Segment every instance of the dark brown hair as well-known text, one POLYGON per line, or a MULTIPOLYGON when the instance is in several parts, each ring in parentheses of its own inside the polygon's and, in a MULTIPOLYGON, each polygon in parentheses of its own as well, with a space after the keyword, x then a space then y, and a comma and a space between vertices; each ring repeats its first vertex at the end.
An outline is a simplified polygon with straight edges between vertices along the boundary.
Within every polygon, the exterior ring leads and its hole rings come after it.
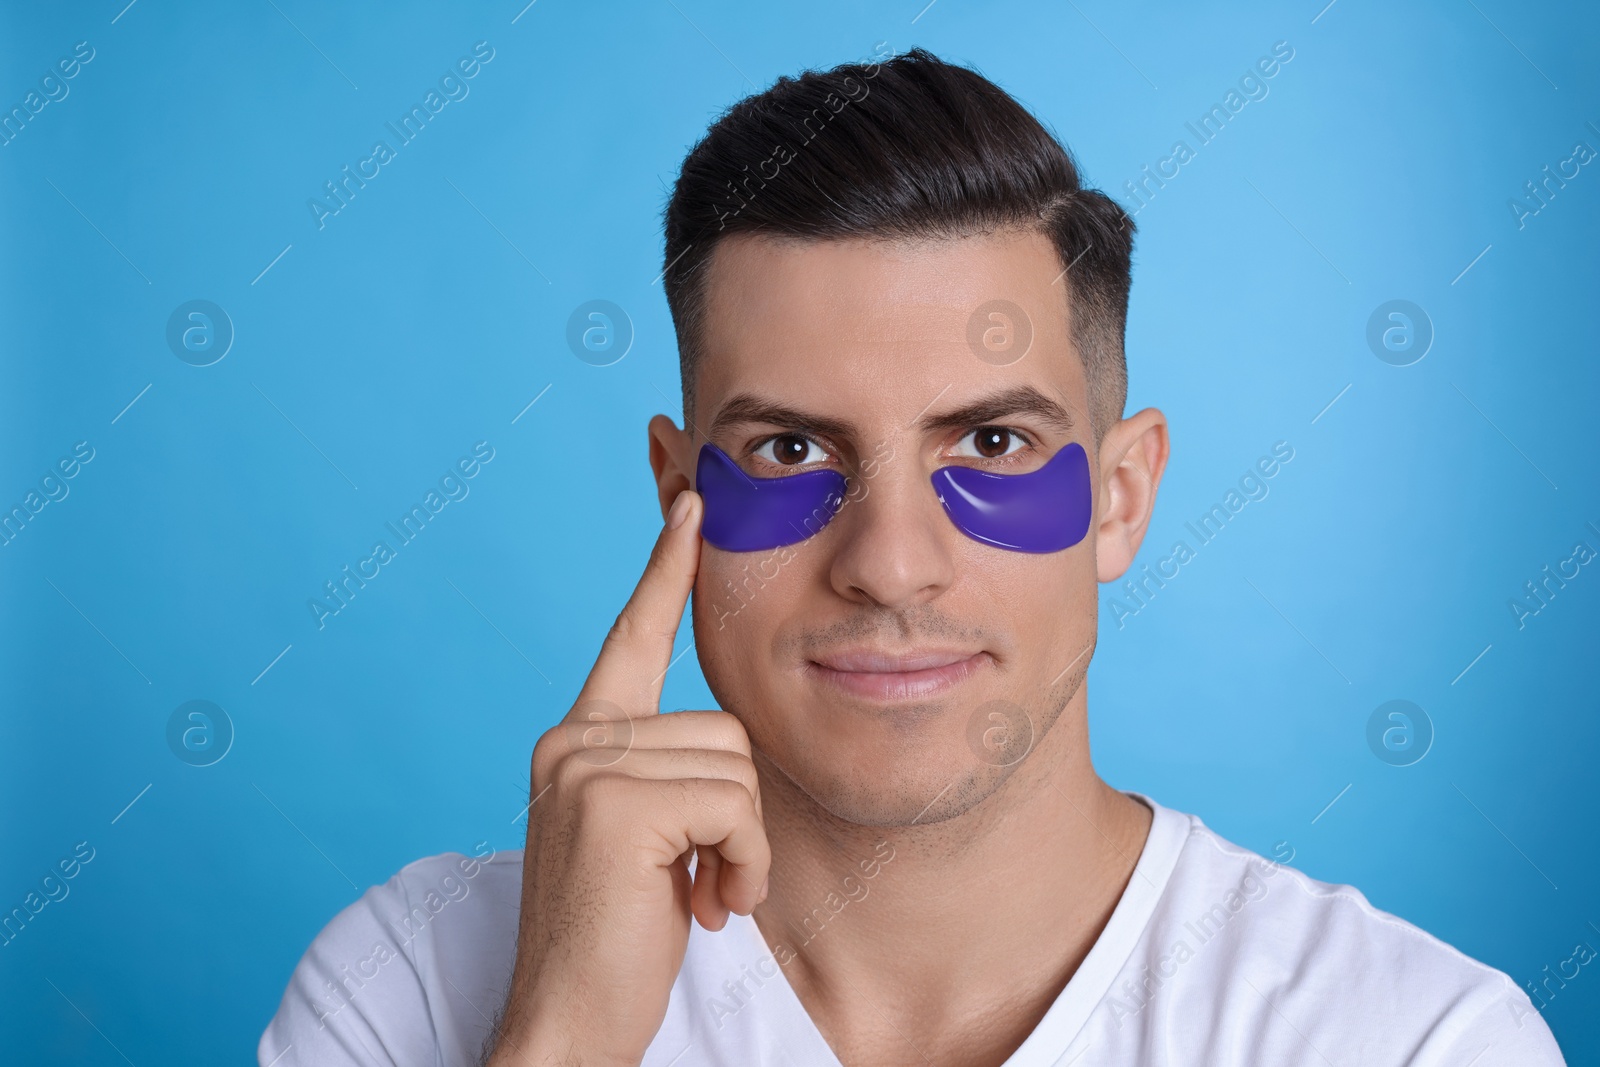
POLYGON ((948 238, 1012 228, 1042 232, 1052 240, 1065 271, 1073 339, 1085 366, 1095 441, 1122 415, 1128 385, 1123 345, 1135 225, 1119 205, 1101 192, 1083 187, 1071 154, 1032 114, 985 76, 917 48, 877 63, 852 63, 778 79, 770 89, 734 103, 687 154, 665 213, 664 283, 678 339, 685 419, 690 419, 705 310, 707 269, 719 239, 740 232, 820 241, 832 238, 948 238))

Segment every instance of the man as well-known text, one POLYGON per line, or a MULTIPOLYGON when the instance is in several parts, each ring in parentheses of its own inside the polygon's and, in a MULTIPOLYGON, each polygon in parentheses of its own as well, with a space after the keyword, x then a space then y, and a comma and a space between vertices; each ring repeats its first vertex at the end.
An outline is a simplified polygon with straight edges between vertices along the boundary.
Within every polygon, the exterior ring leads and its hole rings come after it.
POLYGON ((1119 579, 1140 548, 1169 451, 1166 419, 1153 408, 1125 417, 1124 332, 1133 224, 1111 199, 1081 186, 1069 154, 1019 104, 978 74, 920 51, 788 79, 730 109, 689 154, 666 212, 666 284, 681 354, 685 427, 659 414, 649 424, 649 456, 666 520, 646 569, 566 717, 536 743, 525 852, 420 859, 346 909, 311 944, 258 1048, 261 1064, 995 1065, 1120 1064, 1546 1065, 1563 1061, 1543 1020, 1509 978, 1370 905, 1355 888, 1324 884, 1226 842, 1193 817, 1103 783, 1088 756, 1086 674, 1096 641, 1097 583, 1119 579), (661 687, 691 592, 695 649, 722 711, 658 712, 661 687))

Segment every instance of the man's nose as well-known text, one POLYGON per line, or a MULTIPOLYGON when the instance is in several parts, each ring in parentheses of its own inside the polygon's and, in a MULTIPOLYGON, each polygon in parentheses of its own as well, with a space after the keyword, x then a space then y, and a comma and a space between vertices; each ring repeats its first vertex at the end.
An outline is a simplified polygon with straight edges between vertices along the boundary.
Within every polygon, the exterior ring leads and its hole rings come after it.
POLYGON ((835 527, 829 580, 837 593, 848 600, 873 603, 888 608, 912 607, 933 600, 949 587, 954 578, 954 539, 960 535, 943 511, 927 475, 906 458, 880 463, 870 476, 852 475, 845 502, 830 525, 835 527))

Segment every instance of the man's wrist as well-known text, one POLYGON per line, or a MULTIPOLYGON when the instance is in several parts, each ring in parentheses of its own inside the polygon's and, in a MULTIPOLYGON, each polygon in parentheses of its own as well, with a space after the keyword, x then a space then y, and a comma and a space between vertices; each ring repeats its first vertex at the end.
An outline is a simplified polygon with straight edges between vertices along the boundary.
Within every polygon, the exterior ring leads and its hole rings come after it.
POLYGON ((595 1057, 572 1041, 546 1035, 517 1040, 502 1034, 483 1063, 483 1067, 611 1067, 607 1061, 595 1057))
POLYGON ((509 1015, 496 1029, 495 1040, 482 1062, 482 1067, 638 1067, 640 1060, 625 1060, 595 1049, 591 1044, 572 1034, 556 1019, 537 1016, 514 1018, 509 1015))

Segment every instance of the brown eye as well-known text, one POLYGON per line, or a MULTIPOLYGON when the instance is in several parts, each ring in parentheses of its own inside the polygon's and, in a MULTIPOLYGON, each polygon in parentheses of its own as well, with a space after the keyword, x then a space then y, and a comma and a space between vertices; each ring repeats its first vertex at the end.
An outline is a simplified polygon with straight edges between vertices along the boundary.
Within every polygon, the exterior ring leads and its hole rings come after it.
POLYGON ((983 458, 998 458, 1012 451, 1013 442, 1018 439, 1013 432, 1003 427, 988 426, 975 429, 970 436, 977 455, 983 458))
POLYGON ((811 454, 813 450, 821 451, 810 439, 802 435, 792 433, 774 436, 756 450, 756 455, 778 465, 793 466, 815 461, 818 457, 811 454))

